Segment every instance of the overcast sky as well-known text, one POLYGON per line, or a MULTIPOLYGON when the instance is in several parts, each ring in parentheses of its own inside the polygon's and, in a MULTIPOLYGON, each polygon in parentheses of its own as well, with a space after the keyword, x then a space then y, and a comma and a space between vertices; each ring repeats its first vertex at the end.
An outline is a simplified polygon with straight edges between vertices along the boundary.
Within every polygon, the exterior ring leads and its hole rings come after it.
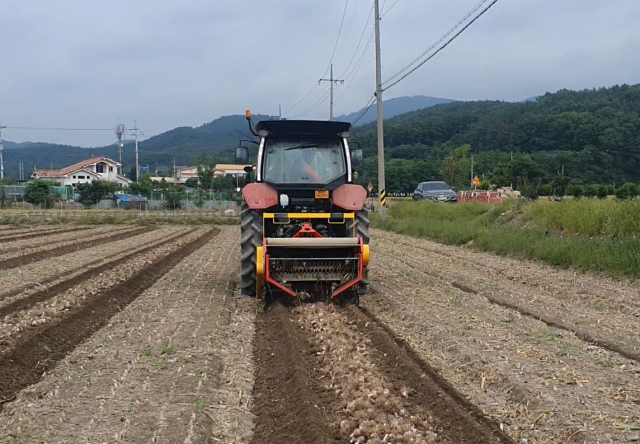
MULTIPOLYGON (((328 65, 341 22, 346 0, 120 0, 100 1, 74 0, 0 0, 0 116, 4 126, 111 128, 119 121, 131 127, 135 118, 148 137, 178 126, 196 126, 226 114, 239 114, 249 107, 254 113, 277 114, 279 103, 286 112, 313 87, 328 65)), ((445 50, 404 81, 385 93, 385 98, 419 94, 463 100, 492 99, 515 101, 562 88, 579 89, 626 83, 640 83, 640 0, 502 0, 445 50)), ((388 78, 421 53, 477 4, 477 0, 389 0, 383 9, 382 31, 383 79, 388 78)), ((349 0, 341 37, 334 60, 335 76, 343 76, 366 26, 359 52, 365 47, 373 27, 372 17, 367 21, 373 0, 349 0)), ((364 106, 375 88, 373 43, 359 68, 336 91, 336 114, 352 112, 364 106)), ((64 132, 5 129, 2 138, 14 141, 43 141, 91 146, 113 143, 113 132, 64 132)), ((310 108, 329 87, 323 83, 285 117, 294 117, 310 108)), ((324 102, 301 117, 322 119, 328 116, 328 102, 324 102)))

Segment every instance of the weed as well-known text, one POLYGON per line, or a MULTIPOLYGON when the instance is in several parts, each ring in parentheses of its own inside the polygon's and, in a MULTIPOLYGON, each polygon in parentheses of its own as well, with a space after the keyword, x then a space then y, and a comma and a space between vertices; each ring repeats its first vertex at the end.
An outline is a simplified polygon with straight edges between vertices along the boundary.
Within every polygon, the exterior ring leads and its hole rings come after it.
POLYGON ((168 364, 164 361, 160 360, 155 360, 152 364, 153 367, 160 370, 164 370, 168 368, 168 364))
POLYGON ((172 345, 170 343, 166 342, 162 346, 160 354, 164 356, 173 354, 174 350, 172 345))
POLYGON ((604 360, 601 360, 597 362, 597 366, 598 365, 604 368, 610 368, 614 367, 614 363, 612 360, 608 359, 604 360))
POLYGON ((142 349, 140 353, 140 356, 146 357, 150 357, 153 355, 153 351, 150 347, 146 347, 142 349))
POLYGON ((556 335, 551 331, 547 329, 542 329, 533 332, 527 333, 530 338, 535 341, 542 344, 546 343, 553 342, 557 339, 556 335))
POLYGON ((511 313, 510 312, 507 316, 507 317, 503 322, 507 323, 511 323, 515 322, 518 318, 515 314, 511 313))
POLYGON ((199 412, 203 411, 206 406, 206 401, 202 398, 198 398, 195 403, 195 408, 197 412, 199 412))

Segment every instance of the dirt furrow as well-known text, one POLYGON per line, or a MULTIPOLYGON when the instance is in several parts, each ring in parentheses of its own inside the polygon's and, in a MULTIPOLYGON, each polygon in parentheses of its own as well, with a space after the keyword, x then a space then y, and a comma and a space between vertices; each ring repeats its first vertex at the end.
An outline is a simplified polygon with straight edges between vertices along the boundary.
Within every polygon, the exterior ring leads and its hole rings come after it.
POLYGON ((387 326, 365 308, 358 308, 352 306, 347 308, 348 317, 360 331, 368 337, 375 348, 376 362, 397 391, 401 392, 406 391, 406 396, 411 403, 425 409, 431 414, 440 434, 451 443, 514 443, 502 430, 497 423, 486 418, 479 408, 472 404, 432 367, 420 357, 406 341, 400 338, 387 326))
POLYGON ((157 242, 124 255, 118 253, 112 254, 118 258, 110 261, 108 256, 97 260, 101 262, 105 260, 109 261, 96 267, 90 268, 90 264, 85 265, 87 270, 75 275, 69 279, 63 280, 51 286, 30 294, 22 298, 18 298, 7 304, 0 306, 0 319, 15 312, 28 309, 32 307, 36 304, 50 299, 63 292, 97 275, 114 268, 125 262, 150 251, 172 242, 197 230, 197 227, 185 232, 171 235, 157 242))
POLYGON ((63 443, 88 442, 148 443, 153 442, 180 443, 247 443, 252 431, 251 394, 253 375, 251 352, 255 306, 252 299, 234 297, 233 289, 238 270, 237 227, 221 227, 221 233, 178 264, 128 306, 113 317, 108 324, 73 351, 38 383, 20 392, 16 400, 6 405, 0 417, 0 435, 11 437, 14 443, 51 442, 63 443))
MULTIPOLYGON (((376 238, 376 255, 370 271, 374 277, 371 294, 363 299, 363 305, 385 323, 400 337, 408 342, 423 360, 435 368, 486 415, 497 421, 514 440, 526 440, 530 443, 564 442, 609 443, 626 442, 623 425, 640 423, 637 406, 640 401, 640 366, 634 361, 580 339, 573 334, 490 302, 483 293, 474 294, 470 281, 477 273, 470 259, 465 267, 456 260, 450 263, 438 256, 423 252, 415 258, 410 257, 418 252, 406 247, 403 255, 398 254, 399 239, 384 233, 376 238), (454 279, 461 285, 452 285, 454 279), (459 268, 453 273, 453 265, 459 268)), ((510 284, 494 276, 492 286, 510 290, 510 284)), ((415 248, 420 250, 421 240, 415 240, 415 248)), ((521 268, 535 267, 535 264, 523 264, 521 268)), ((446 252, 454 256, 456 250, 446 252)))
POLYGON ((34 238, 41 238, 45 243, 49 235, 50 236, 71 232, 75 232, 88 230, 93 227, 78 227, 70 228, 66 227, 64 228, 60 228, 49 230, 39 230, 34 233, 23 234, 12 236, 4 237, 0 237, 0 243, 5 243, 34 238))
POLYGON ((147 227, 139 227, 131 230, 97 238, 90 240, 82 240, 50 249, 3 260, 0 261, 0 270, 6 270, 23 266, 27 264, 44 260, 50 258, 59 256, 80 250, 107 243, 137 235, 148 231, 152 229, 147 227))
POLYGON ((309 347, 300 334, 300 329, 295 327, 289 310, 279 304, 275 304, 265 313, 258 315, 256 319, 256 333, 254 341, 254 359, 256 366, 254 389, 254 412, 256 420, 252 444, 273 443, 341 443, 348 442, 348 435, 330 426, 327 416, 333 414, 332 408, 325 408, 335 403, 334 396, 325 389, 314 374, 309 347))
POLYGON ((306 304, 291 310, 277 302, 257 318, 254 358, 257 366, 254 393, 256 425, 253 443, 297 442, 404 443, 512 443, 511 439, 427 365, 405 344, 375 318, 349 306, 346 310, 327 304, 306 304))
POLYGON ((390 258, 396 263, 400 262, 413 273, 424 273, 465 291, 484 297, 494 303, 542 321, 551 326, 569 331, 586 341, 614 351, 630 359, 640 360, 640 291, 634 283, 626 281, 563 270, 527 261, 520 261, 438 244, 421 239, 410 239, 399 235, 376 230, 374 237, 384 249, 400 245, 406 254, 390 258))
POLYGON ((42 328, 31 332, 12 349, 0 355, 0 401, 2 405, 14 397, 16 393, 40 380, 45 372, 51 368, 68 353, 102 327, 108 323, 109 319, 133 301, 158 279, 167 273, 180 261, 204 245, 220 231, 214 228, 163 257, 154 261, 138 271, 135 275, 101 293, 91 296, 82 306, 74 308, 60 321, 52 325, 46 325, 42 328))
POLYGON ((202 229, 197 229, 192 234, 181 236, 175 241, 150 250, 144 254, 135 256, 102 273, 95 275, 92 279, 80 282, 42 302, 37 302, 21 311, 14 312, 5 316, 0 327, 0 354, 10 348, 35 329, 41 329, 64 316, 69 312, 82 305, 93 295, 100 294, 133 276, 142 268, 156 260, 163 257, 202 234, 202 229))
POLYGON ((88 268, 105 262, 166 237, 185 230, 184 228, 169 227, 142 233, 132 237, 119 240, 103 245, 96 246, 65 255, 62 260, 57 257, 47 259, 0 273, 0 304, 10 303, 18 295, 22 297, 44 289, 48 286, 72 277, 88 268))
POLYGON ((123 233, 136 228, 134 227, 120 227, 116 229, 104 226, 100 227, 89 228, 88 231, 78 236, 72 231, 62 233, 58 233, 42 240, 40 238, 23 240, 10 243, 0 247, 0 254, 2 254, 3 260, 7 260, 55 249, 63 246, 72 244, 77 242, 80 236, 85 241, 90 241, 105 235, 110 234, 123 233))
POLYGON ((61 227, 52 226, 37 226, 28 228, 18 227, 13 227, 9 228, 5 227, 0 227, 0 239, 3 239, 7 237, 11 237, 22 234, 42 233, 46 233, 52 231, 57 230, 61 227))

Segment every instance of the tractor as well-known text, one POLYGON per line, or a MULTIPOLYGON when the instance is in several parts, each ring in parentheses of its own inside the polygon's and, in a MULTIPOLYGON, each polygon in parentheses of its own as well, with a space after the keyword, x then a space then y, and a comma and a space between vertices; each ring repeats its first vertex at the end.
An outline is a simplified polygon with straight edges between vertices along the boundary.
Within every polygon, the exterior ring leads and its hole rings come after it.
POLYGON ((241 220, 241 258, 240 285, 242 294, 271 300, 277 295, 285 295, 293 299, 318 298, 359 302, 359 297, 366 292, 368 284, 369 242, 369 216, 365 206, 367 191, 361 186, 353 183, 356 170, 363 162, 362 150, 358 149, 351 150, 348 141, 351 135, 351 124, 346 122, 326 121, 279 120, 260 121, 254 127, 249 110, 246 114, 251 132, 258 138, 255 164, 249 163, 249 148, 245 146, 236 147, 236 164, 246 165, 245 184, 242 189, 241 220))

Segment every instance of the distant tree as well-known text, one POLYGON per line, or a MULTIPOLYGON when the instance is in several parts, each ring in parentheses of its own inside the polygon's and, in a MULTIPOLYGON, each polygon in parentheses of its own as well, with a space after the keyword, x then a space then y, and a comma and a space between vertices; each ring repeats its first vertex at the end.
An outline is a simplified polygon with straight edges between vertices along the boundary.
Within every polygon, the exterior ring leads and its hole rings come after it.
POLYGON ((230 175, 223 177, 218 177, 214 178, 212 182, 211 189, 215 191, 230 191, 236 188, 236 178, 230 175))
POLYGON ((25 195, 25 201, 35 206, 39 206, 46 202, 48 198, 52 195, 52 183, 48 181, 42 180, 36 180, 36 181, 29 183, 26 188, 25 195))
POLYGON ((198 173, 199 186, 205 189, 212 189, 214 177, 214 170, 216 162, 214 158, 205 156, 203 156, 198 158, 197 175, 198 173))
POLYGON ((81 203, 87 206, 98 203, 101 199, 110 199, 118 189, 118 184, 114 182, 98 180, 96 180, 86 184, 81 184, 77 187, 80 193, 80 199, 81 203))
POLYGON ((174 186, 164 191, 165 200, 166 208, 169 210, 176 210, 182 208, 182 198, 185 191, 185 187, 181 186, 174 186))
POLYGON ((190 178, 186 180, 185 186, 189 188, 198 188, 199 180, 198 178, 190 178))
POLYGON ((621 200, 629 199, 633 199, 635 197, 639 194, 638 185, 633 183, 626 183, 619 187, 615 192, 616 197, 621 200))
POLYGON ((129 184, 128 189, 129 193, 133 194, 142 195, 149 197, 150 193, 153 191, 155 186, 153 181, 149 178, 150 177, 146 175, 141 178, 139 182, 135 183, 129 184))
POLYGON ((467 174, 470 170, 470 161, 469 154, 471 150, 471 145, 465 144, 455 149, 451 155, 445 158, 442 164, 441 174, 450 186, 459 188, 467 182, 467 174))

